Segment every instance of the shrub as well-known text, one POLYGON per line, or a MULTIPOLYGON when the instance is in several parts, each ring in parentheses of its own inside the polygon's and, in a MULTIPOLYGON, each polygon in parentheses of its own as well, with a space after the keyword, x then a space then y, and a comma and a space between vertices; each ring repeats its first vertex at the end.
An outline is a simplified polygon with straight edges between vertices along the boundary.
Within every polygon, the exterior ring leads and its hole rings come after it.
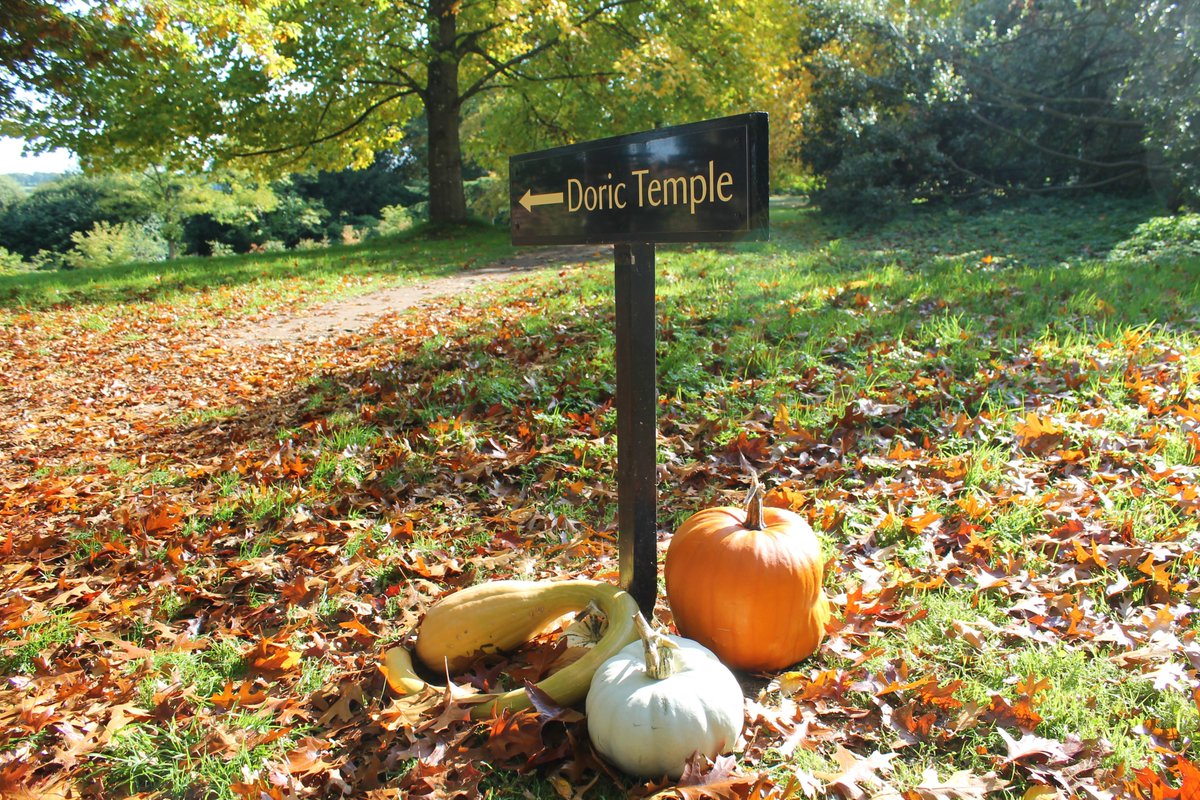
POLYGON ((37 187, 27 196, 0 211, 0 245, 30 258, 41 249, 66 252, 73 246, 73 234, 87 232, 99 221, 111 223, 144 218, 148 210, 136 192, 136 185, 125 176, 113 175, 98 176, 69 175, 37 187))
POLYGON ((1172 206, 1187 199, 1200 136, 1176 134, 1198 111, 1195 91, 1168 93, 1173 100, 1166 107, 1138 76, 1154 53, 1168 54, 1161 72, 1169 72, 1178 62, 1186 86, 1195 86, 1195 53, 1200 53, 1199 28, 1184 11, 1164 16, 1154 25, 1139 25, 1135 4, 1106 4, 1059 0, 1031 3, 990 0, 960 4, 934 4, 910 11, 881 0, 799 0, 806 23, 797 33, 797 77, 814 88, 805 107, 799 157, 826 185, 815 199, 830 209, 887 215, 916 200, 954 199, 1002 193, 1034 193, 1069 190, 1144 191, 1156 180, 1168 184, 1172 206), (1156 124, 1156 117, 1175 119, 1174 127, 1156 124))
POLYGON ((414 224, 414 219, 408 208, 397 205, 390 205, 381 209, 381 220, 376 230, 378 234, 386 236, 404 232, 412 228, 414 224))
POLYGON ((41 271, 49 271, 67 268, 65 254, 54 250, 40 249, 29 259, 33 269, 41 271))
POLYGON ((464 189, 469 210, 472 214, 490 222, 497 222, 508 215, 510 201, 507 183, 493 174, 465 182, 464 189))
POLYGON ((134 223, 112 223, 99 221, 88 232, 76 232, 70 237, 75 246, 66 255, 66 262, 69 267, 76 268, 103 267, 135 261, 162 261, 167 257, 168 249, 166 241, 154 230, 145 225, 134 223))
POLYGON ((19 254, 10 252, 3 247, 0 247, 0 272, 11 272, 22 271, 32 268, 23 259, 19 254))
POLYGON ((217 240, 213 240, 208 242, 209 249, 212 257, 221 257, 234 255, 236 251, 233 245, 217 240))
POLYGON ((1162 257, 1200 256, 1200 214, 1184 214, 1175 216, 1155 217, 1139 225, 1129 237, 1115 247, 1109 254, 1109 258, 1114 260, 1162 257))

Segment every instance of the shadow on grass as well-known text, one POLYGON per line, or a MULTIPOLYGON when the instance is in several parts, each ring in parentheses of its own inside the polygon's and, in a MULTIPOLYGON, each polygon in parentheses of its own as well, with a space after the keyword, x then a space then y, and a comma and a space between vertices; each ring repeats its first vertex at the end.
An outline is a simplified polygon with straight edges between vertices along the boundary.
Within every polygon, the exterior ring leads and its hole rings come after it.
MULTIPOLYGON (((970 386, 977 370, 1017 360, 1039 341, 1096 342, 1127 330, 1162 326, 1188 332, 1200 321, 1200 258, 1158 262, 1112 262, 1097 258, 1061 259, 1055 245, 1039 247, 1036 235, 1003 251, 977 248, 958 254, 941 253, 946 243, 972 236, 972 229, 1035 228, 1073 242, 1056 215, 975 218, 958 228, 950 211, 939 211, 915 248, 892 248, 889 253, 919 253, 919 265, 907 266, 848 240, 845 249, 800 244, 798 240, 846 222, 817 216, 802 208, 780 214, 779 224, 791 238, 766 244, 737 245, 723 253, 680 248, 660 266, 670 277, 661 288, 658 352, 660 395, 688 400, 723 391, 730 381, 746 377, 781 385, 817 370, 802 381, 812 403, 839 394, 847 375, 859 375, 871 360, 880 392, 911 380, 915 370, 945 373, 963 392, 933 396, 970 413, 979 395, 970 386), (879 358, 900 341, 912 355, 891 366, 879 358)), ((221 423, 243 441, 299 426, 335 411, 354 412, 357 387, 383 385, 398 378, 426 387, 419 400, 388 411, 387 426, 398 431, 420 428, 439 416, 486 415, 491 406, 532 409, 551 407, 582 413, 607 403, 614 380, 611 352, 612 316, 608 271, 598 269, 578 285, 547 290, 534 334, 498 317, 461 338, 445 329, 446 343, 434 353, 401 350, 359 372, 326 371, 221 423), (321 403, 313 405, 320 386, 330 387, 321 403)), ((1110 246, 1143 218, 1131 203, 1086 239, 1110 246)), ((942 409, 928 408, 931 420, 942 409)))
POLYGON ((246 285, 264 281, 337 279, 343 276, 390 275, 435 276, 487 263, 513 253, 506 231, 484 226, 465 226, 452 229, 421 229, 399 236, 370 240, 362 244, 318 249, 209 258, 188 256, 168 262, 136 263, 91 269, 50 271, 0 275, 0 309, 38 308, 60 304, 85 304, 106 305, 137 301, 161 301, 179 292, 246 285))
POLYGON ((874 263, 895 263, 904 267, 918 267, 937 258, 993 258, 1009 265, 1039 266, 1100 257, 1131 235, 1138 225, 1165 212, 1151 197, 1090 196, 1074 198, 1032 198, 979 200, 963 205, 918 205, 883 223, 853 216, 832 216, 796 204, 773 206, 772 238, 785 246, 828 247, 832 242, 842 253, 874 263))

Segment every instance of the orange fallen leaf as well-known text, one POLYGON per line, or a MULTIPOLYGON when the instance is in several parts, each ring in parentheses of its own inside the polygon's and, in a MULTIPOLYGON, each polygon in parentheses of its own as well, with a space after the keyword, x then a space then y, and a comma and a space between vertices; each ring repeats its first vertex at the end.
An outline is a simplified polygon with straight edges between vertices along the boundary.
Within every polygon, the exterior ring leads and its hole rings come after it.
POLYGON ((1014 430, 1018 440, 1018 447, 1037 453, 1046 453, 1056 448, 1064 433, 1063 428, 1055 423, 1048 417, 1039 417, 1035 412, 1030 412, 1022 422, 1017 423, 1014 430))
POLYGON ((265 672, 276 673, 286 672, 298 666, 302 659, 301 653, 288 649, 284 644, 268 639, 262 639, 247 653, 246 660, 252 668, 265 672))
POLYGON ((378 637, 357 619, 352 619, 345 622, 339 623, 339 627, 351 632, 355 640, 364 643, 369 643, 378 637))
POLYGON ((266 691, 255 692, 250 682, 242 682, 235 693, 232 681, 227 681, 225 686, 221 692, 214 694, 209 697, 211 703, 226 710, 236 704, 242 706, 249 706, 258 705, 266 701, 267 697, 266 691))

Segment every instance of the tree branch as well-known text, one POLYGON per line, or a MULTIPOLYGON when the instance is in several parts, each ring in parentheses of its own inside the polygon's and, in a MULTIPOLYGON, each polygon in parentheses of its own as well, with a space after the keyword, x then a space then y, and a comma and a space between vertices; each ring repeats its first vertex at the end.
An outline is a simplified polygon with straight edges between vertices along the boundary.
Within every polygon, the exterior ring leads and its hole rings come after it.
POLYGON ((1065 184, 1041 187, 1016 186, 1001 184, 960 165, 951 157, 947 155, 947 162, 956 170, 986 185, 992 189, 1007 192, 1016 192, 1030 194, 1041 194, 1064 191, 1080 191, 1096 188, 1130 178, 1138 177, 1143 174, 1143 170, 1133 170, 1086 184, 1065 184))
POLYGON ((428 102, 427 87, 420 84, 407 72, 404 65, 399 66, 382 62, 376 62, 374 66, 397 75, 398 81, 390 81, 359 78, 357 82, 369 85, 377 85, 402 86, 407 87, 409 93, 417 95, 424 102, 428 102))
MULTIPOLYGON (((298 160, 313 147, 324 142, 340 137, 362 124, 367 118, 379 108, 391 102, 414 93, 409 89, 386 96, 370 105, 351 121, 340 128, 323 135, 310 138, 306 141, 253 151, 235 152, 229 154, 231 158, 246 158, 270 155, 276 155, 297 150, 300 151, 293 160, 298 160)), ((331 100, 326 105, 318 122, 318 129, 333 101, 331 100)))
POLYGON ((1043 114, 1060 119, 1094 125, 1134 129, 1139 129, 1145 126, 1137 120, 1123 119, 1089 114, 1075 113, 1058 110, 1046 105, 1026 105, 1018 102, 984 96, 980 96, 979 102, 984 105, 1014 111, 1023 111, 1043 114))
POLYGON ((1144 161, 1125 161, 1103 162, 1085 158, 1046 147, 1016 131, 986 118, 975 109, 970 110, 971 115, 987 126, 1009 135, 1026 145, 1043 153, 1075 163, 1098 168, 1107 169, 1122 167, 1138 167, 1143 170, 1147 169, 1144 161))
MULTIPOLYGON (((472 52, 479 56, 492 67, 481 76, 470 86, 460 94, 459 101, 465 101, 485 89, 490 81, 552 48, 558 44, 561 38, 560 33, 555 35, 523 53, 518 54, 502 62, 479 47, 476 39, 471 40, 472 47, 463 53, 472 52)), ((601 4, 575 22, 574 27, 581 27, 590 23, 605 13, 632 3, 640 2, 640 0, 614 0, 601 4)))

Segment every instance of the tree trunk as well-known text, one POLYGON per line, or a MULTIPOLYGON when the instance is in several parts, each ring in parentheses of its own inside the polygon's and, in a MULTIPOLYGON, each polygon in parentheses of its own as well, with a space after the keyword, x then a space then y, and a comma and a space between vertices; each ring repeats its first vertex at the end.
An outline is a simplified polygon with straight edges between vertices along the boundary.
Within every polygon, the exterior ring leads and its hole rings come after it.
POLYGON ((462 174, 462 153, 460 137, 459 55, 456 51, 456 0, 433 0, 430 4, 430 29, 434 55, 429 64, 425 102, 428 128, 428 169, 430 200, 430 219, 434 224, 463 223, 467 216, 462 174))

